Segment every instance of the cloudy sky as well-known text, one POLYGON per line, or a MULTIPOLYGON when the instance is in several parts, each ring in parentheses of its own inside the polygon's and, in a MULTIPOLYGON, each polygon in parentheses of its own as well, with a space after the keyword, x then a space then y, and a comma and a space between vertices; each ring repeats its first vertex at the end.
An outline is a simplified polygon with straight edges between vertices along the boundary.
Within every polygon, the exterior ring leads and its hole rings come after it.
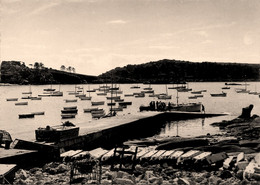
POLYGON ((197 62, 207 61, 226 62, 260 63, 260 0, 254 0, 0 0, 1 12, 1 48, 1 60, 15 60, 24 61, 27 65, 36 62, 41 62, 47 67, 59 69, 61 65, 74 67, 78 73, 97 75, 116 67, 122 67, 128 64, 138 64, 167 58, 168 59, 187 60, 197 62))

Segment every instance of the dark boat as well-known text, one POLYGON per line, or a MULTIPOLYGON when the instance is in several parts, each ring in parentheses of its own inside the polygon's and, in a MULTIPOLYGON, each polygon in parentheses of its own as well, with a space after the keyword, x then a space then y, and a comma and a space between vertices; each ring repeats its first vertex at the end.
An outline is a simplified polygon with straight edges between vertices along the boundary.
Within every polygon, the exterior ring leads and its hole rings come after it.
POLYGON ((61 110, 61 113, 64 114, 69 114, 73 113, 77 114, 78 110, 79 109, 67 109, 65 110, 61 110))
POLYGON ((226 97, 227 93, 223 92, 222 93, 214 94, 209 94, 213 97, 226 97))
POLYGON ((42 142, 42 141, 51 142, 57 142, 71 138, 77 137, 79 134, 79 127, 77 127, 70 122, 66 121, 63 125, 53 126, 47 126, 44 128, 37 128, 39 129, 35 130, 36 140, 42 142))
POLYGON ((35 114, 31 113, 27 113, 29 114, 19 114, 19 119, 26 118, 34 118, 35 114))

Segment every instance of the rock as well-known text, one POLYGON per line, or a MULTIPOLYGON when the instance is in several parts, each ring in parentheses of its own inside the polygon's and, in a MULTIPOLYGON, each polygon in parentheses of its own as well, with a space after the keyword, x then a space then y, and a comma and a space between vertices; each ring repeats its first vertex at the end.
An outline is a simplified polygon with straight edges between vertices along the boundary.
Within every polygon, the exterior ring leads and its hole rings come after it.
POLYGON ((249 106, 242 109, 242 114, 237 118, 246 118, 247 119, 251 117, 251 112, 254 106, 255 105, 250 104, 249 106))
POLYGON ((243 175, 244 171, 242 170, 238 170, 236 174, 236 177, 241 180, 243 180, 243 175))
POLYGON ((148 179, 149 183, 153 183, 159 178, 152 176, 154 177, 151 177, 148 179))
POLYGON ((218 184, 223 180, 221 178, 213 176, 209 177, 209 183, 212 184, 218 184))
POLYGON ((20 170, 16 173, 16 177, 14 178, 19 179, 20 179, 24 180, 28 178, 28 175, 26 171, 22 169, 20 170))
POLYGON ((127 185, 134 185, 134 182, 128 179, 118 178, 116 178, 116 180, 115 178, 113 182, 120 185, 126 184, 127 185))
POLYGON ((178 178, 177 183, 180 185, 190 185, 189 181, 186 179, 182 178, 178 178))
POLYGON ((223 179, 231 178, 232 176, 231 172, 227 170, 223 170, 221 173, 220 177, 223 179))
POLYGON ((57 173, 62 173, 68 170, 68 167, 64 164, 60 164, 57 168, 57 173))
POLYGON ((154 176, 153 171, 147 171, 146 170, 144 179, 147 180, 152 177, 154 176))
MULTIPOLYGON (((111 185, 112 183, 112 181, 111 180, 103 179, 102 181, 101 179, 101 184, 104 185, 111 185)), ((89 182, 88 184, 90 184, 89 182)))

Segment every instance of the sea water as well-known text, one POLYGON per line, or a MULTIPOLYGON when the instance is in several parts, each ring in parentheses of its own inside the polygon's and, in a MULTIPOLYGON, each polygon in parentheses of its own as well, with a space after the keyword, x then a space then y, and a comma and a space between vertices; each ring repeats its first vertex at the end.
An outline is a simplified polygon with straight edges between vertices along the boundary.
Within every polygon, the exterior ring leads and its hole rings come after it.
MULTIPOLYGON (((106 105, 111 101, 106 99, 106 96, 97 96, 98 91, 89 93, 85 91, 92 89, 96 89, 105 84, 77 84, 77 86, 83 88, 84 93, 88 96, 92 96, 92 100, 90 101, 83 101, 73 95, 69 95, 69 92, 75 91, 75 85, 52 85, 52 87, 63 92, 63 97, 42 97, 42 100, 30 100, 20 98, 27 95, 21 93, 31 91, 33 97, 43 93, 43 89, 50 88, 50 85, 22 85, 0 86, 0 129, 8 131, 12 136, 13 139, 17 138, 22 139, 30 139, 35 138, 35 128, 58 125, 67 120, 61 118, 61 111, 63 107, 72 106, 77 106, 79 112, 74 119, 68 119, 76 125, 89 124, 95 124, 90 113, 84 113, 83 109, 88 108, 93 108, 91 101, 106 101, 104 106, 97 106, 104 109, 108 114, 110 106, 106 105), (19 119, 18 115, 24 113, 31 113, 33 112, 44 112, 44 115, 37 115, 33 118, 23 119, 19 119), (17 102, 22 102, 27 101, 29 105, 20 106, 16 106, 14 101, 6 101, 7 98, 19 98, 17 102), (66 103, 65 99, 77 99, 77 102, 70 103, 66 103)), ((205 111, 209 113, 228 113, 228 116, 223 116, 210 118, 168 122, 161 127, 157 135, 165 137, 178 135, 183 137, 204 135, 208 133, 213 134, 220 133, 219 128, 211 126, 211 123, 223 120, 230 120, 240 115, 243 107, 253 104, 252 114, 260 114, 260 99, 258 95, 253 95, 245 93, 237 93, 236 88, 245 88, 245 85, 237 86, 233 86, 228 90, 223 90, 224 82, 203 82, 201 83, 188 83, 188 87, 193 91, 206 90, 206 92, 202 92, 203 98, 191 99, 187 97, 195 95, 190 92, 181 92, 177 93, 176 89, 167 89, 173 84, 150 84, 156 94, 165 93, 172 95, 172 100, 159 100, 154 97, 148 97, 149 93, 143 98, 136 98, 132 96, 125 97, 124 94, 130 94, 143 91, 145 87, 150 87, 146 84, 116 84, 119 89, 123 91, 123 94, 118 94, 125 101, 131 101, 132 105, 127 106, 122 112, 117 112, 118 116, 122 115, 137 114, 141 105, 149 105, 150 101, 160 101, 177 103, 177 95, 178 97, 178 103, 186 103, 201 102, 205 107, 205 111), (227 92, 227 97, 211 97, 210 93, 221 93, 222 91, 227 92), (131 86, 141 86, 137 89, 132 89, 131 86)), ((250 82, 246 89, 253 91, 260 90, 260 86, 259 82, 250 82)), ((107 96, 111 96, 108 92, 107 96)))

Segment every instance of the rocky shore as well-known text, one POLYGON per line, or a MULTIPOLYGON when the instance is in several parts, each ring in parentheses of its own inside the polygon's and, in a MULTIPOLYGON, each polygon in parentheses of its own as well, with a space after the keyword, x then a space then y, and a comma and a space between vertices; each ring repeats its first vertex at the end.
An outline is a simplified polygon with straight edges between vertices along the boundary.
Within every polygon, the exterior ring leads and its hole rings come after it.
MULTIPOLYGON (((72 183, 77 184, 136 184, 140 185, 151 184, 175 185, 182 184, 188 185, 205 184, 218 184, 222 185, 227 184, 231 185, 240 184, 251 184, 253 185, 260 184, 260 117, 255 115, 245 117, 241 116, 233 120, 211 124, 224 130, 226 134, 218 135, 209 135, 192 138, 153 138, 142 140, 128 142, 127 144, 131 144, 167 150, 173 149, 186 151, 193 150, 199 150, 205 152, 211 152, 214 154, 221 152, 227 154, 227 157, 221 161, 221 163, 214 167, 214 164, 205 168, 198 168, 198 164, 192 163, 185 167, 174 164, 168 161, 162 161, 160 160, 154 161, 150 159, 142 162, 138 161, 134 171, 130 172, 110 170, 111 165, 107 163, 101 165, 97 165, 92 169, 91 173, 77 172, 81 177, 73 180, 72 175, 72 168, 75 163, 76 159, 49 163, 40 168, 33 168, 29 170, 20 169, 15 176, 14 184, 68 184, 72 183)), ((97 161, 93 156, 88 155, 88 160, 97 161)), ((126 166, 129 164, 123 164, 126 166)))

